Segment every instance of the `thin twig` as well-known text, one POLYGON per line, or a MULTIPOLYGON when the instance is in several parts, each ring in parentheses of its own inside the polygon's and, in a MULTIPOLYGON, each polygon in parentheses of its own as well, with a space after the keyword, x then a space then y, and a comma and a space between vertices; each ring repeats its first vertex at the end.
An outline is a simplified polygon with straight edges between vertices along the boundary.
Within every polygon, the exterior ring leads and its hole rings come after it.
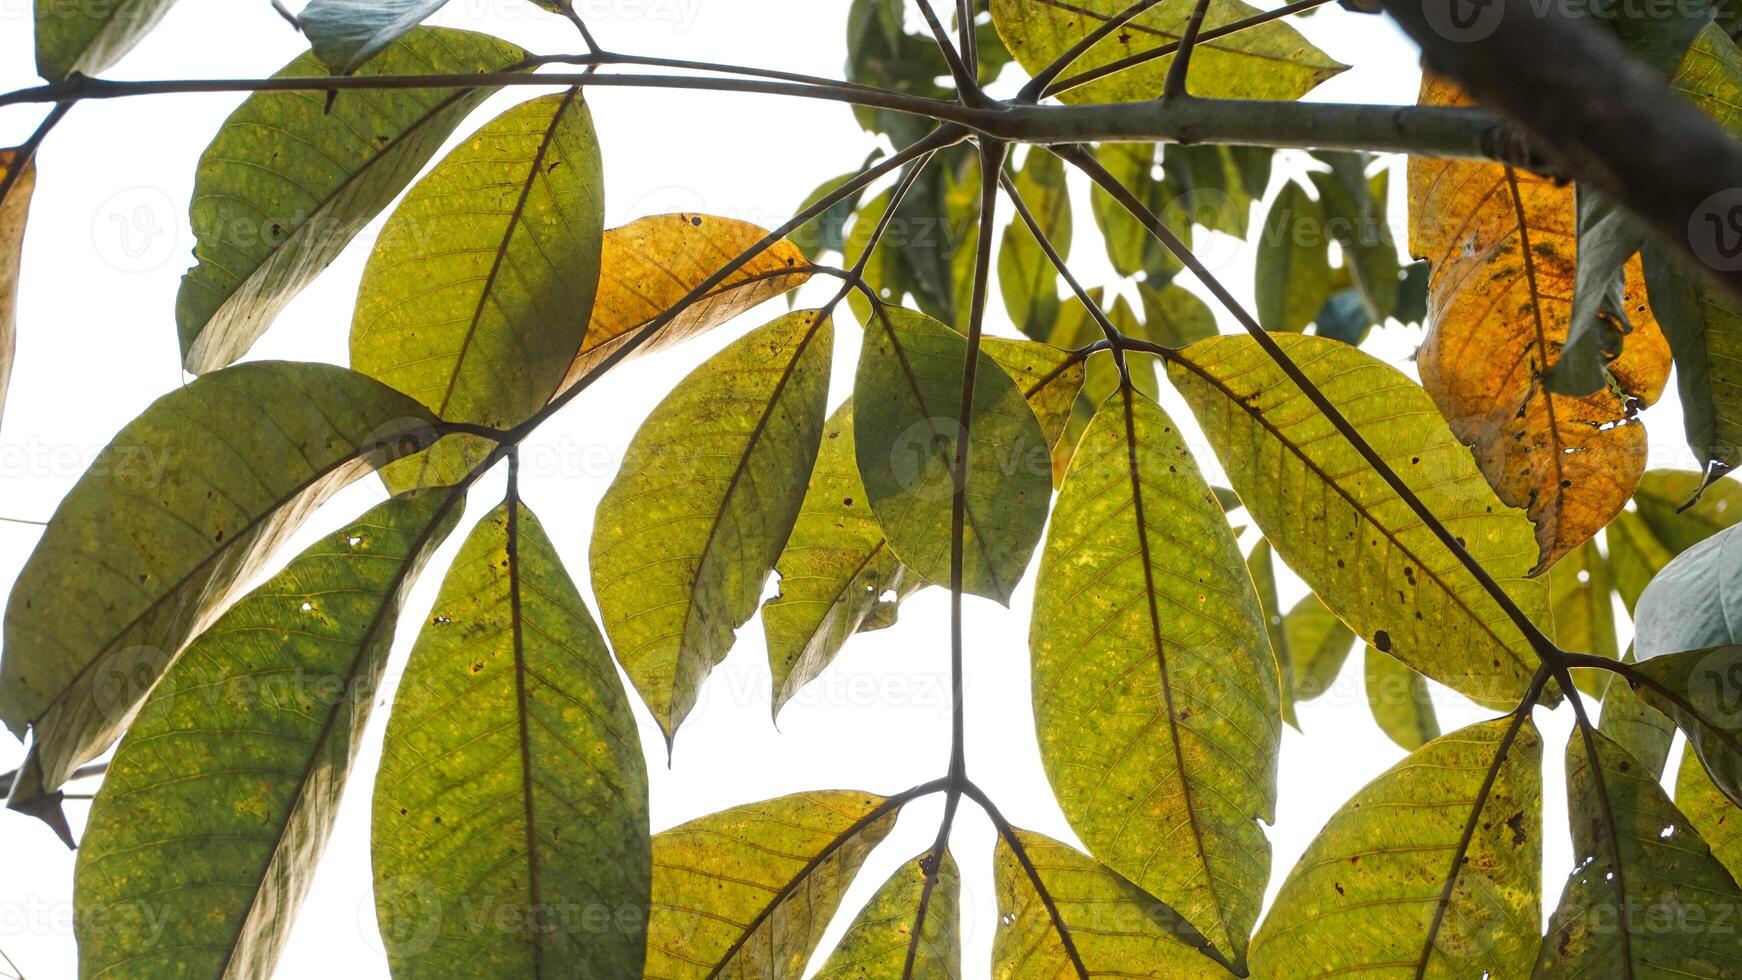
POLYGON ((936 151, 928 151, 909 163, 896 187, 892 190, 884 211, 868 238, 864 248, 844 277, 842 287, 821 309, 818 316, 819 320, 826 319, 840 302, 856 285, 863 284, 863 274, 903 201, 935 155, 936 151))
POLYGON ((1124 336, 1071 272, 1062 256, 1037 221, 1009 175, 1000 173, 1000 183, 1018 215, 1039 244, 1045 254, 1059 274, 1063 277, 1076 297, 1099 326, 1109 347, 1113 352, 1122 380, 1128 380, 1129 375, 1126 364, 1124 336))
POLYGON ((574 9, 571 0, 561 0, 561 12, 577 29, 591 53, 598 54, 602 53, 602 49, 599 45, 583 20, 574 9))
POLYGON ((1188 96, 1186 82, 1191 58, 1201 30, 1203 20, 1210 0, 1198 0, 1188 19, 1184 34, 1179 42, 1178 52, 1171 63, 1164 84, 1162 99, 1176 99, 1188 96))
POLYGON ((0 204, 3 204, 13 188, 19 181, 23 172, 28 169, 38 149, 48 134, 61 122, 73 105, 72 101, 58 102, 26 140, 15 149, 14 159, 0 178, 0 204))
POLYGON ((918 0, 919 7, 937 46, 948 66, 957 86, 959 97, 967 104, 975 104, 983 100, 978 99, 979 89, 977 80, 965 64, 955 48, 951 43, 945 30, 929 0, 918 0))

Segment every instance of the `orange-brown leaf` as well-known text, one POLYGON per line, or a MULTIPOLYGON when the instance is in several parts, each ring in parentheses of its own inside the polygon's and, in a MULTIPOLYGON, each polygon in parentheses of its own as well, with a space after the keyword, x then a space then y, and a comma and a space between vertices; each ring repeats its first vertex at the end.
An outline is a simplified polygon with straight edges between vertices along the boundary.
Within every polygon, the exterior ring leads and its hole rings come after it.
MULTIPOLYGON (((1573 189, 1534 174, 1492 163, 1412 157, 1409 163, 1411 252, 1431 262, 1428 333, 1418 359, 1422 381, 1457 435, 1472 448, 1484 474, 1505 503, 1525 508, 1536 526, 1540 572, 1591 537, 1621 511, 1642 476, 1647 456, 1646 434, 1634 413, 1661 395, 1671 364, 1670 350, 1648 308, 1637 256, 1627 266, 1626 310, 1632 328, 1619 355, 1608 363, 1609 386, 1587 397, 1553 395, 1544 388, 1542 373, 1558 359, 1568 333, 1576 264, 1576 216, 1573 189)), ((1455 105, 1468 101, 1451 83, 1427 77, 1419 101, 1425 105, 1455 105)))
MULTIPOLYGON (((3 409, 14 353, 14 327, 16 294, 27 212, 34 183, 34 167, 27 162, 0 204, 0 409, 3 409)), ((0 181, 4 179, 19 164, 20 150, 0 150, 0 181)))
MULTIPOLYGON (((683 213, 648 216, 604 232, 601 271, 590 322, 583 344, 557 393, 568 390, 633 335, 676 304, 694 288, 768 234, 765 229, 746 222, 715 216, 683 213)), ((769 299, 800 285, 810 277, 810 263, 792 242, 783 238, 744 265, 666 325, 634 353, 646 354, 702 333, 769 299)))

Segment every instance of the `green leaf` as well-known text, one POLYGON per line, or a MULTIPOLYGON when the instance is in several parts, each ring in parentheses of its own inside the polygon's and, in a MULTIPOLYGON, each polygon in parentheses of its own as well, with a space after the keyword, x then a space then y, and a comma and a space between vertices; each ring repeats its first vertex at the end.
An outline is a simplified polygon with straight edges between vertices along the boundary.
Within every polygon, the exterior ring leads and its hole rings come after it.
MULTIPOLYGON (((1620 655, 1612 604, 1613 583, 1608 563, 1594 541, 1588 541, 1558 560, 1549 573, 1554 638, 1560 649, 1587 653, 1615 661, 1620 655)), ((1574 677, 1579 689, 1594 697, 1601 697, 1608 677, 1601 672, 1581 671, 1574 677)))
POLYGON ((887 835, 895 821, 900 801, 856 792, 836 791, 802 794, 746 805, 699 819, 657 835, 653 842, 655 877, 649 920, 646 976, 682 980, 726 977, 799 978, 867 854, 887 835))
POLYGON ((12 796, 13 804, 57 788, 76 767, 101 753, 120 732, 161 673, 189 639, 203 630, 275 550, 320 503, 376 465, 432 444, 439 424, 417 403, 360 374, 329 365, 255 362, 207 375, 161 398, 119 432, 62 502, 13 588, 5 622, 4 658, 0 658, 0 715, 19 738, 29 726, 35 737, 12 796))
POLYGON ((3 412, 15 351, 14 338, 17 290, 29 204, 35 184, 35 168, 28 160, 20 164, 20 150, 0 150, 0 181, 4 180, 13 169, 22 165, 23 169, 0 204, 0 416, 3 412))
POLYGON ((1416 750, 1441 734, 1437 718, 1425 679, 1418 673, 1389 656, 1367 646, 1364 663, 1365 685, 1369 707, 1375 721, 1389 739, 1407 752, 1416 750))
POLYGON ((1067 350, 1039 342, 987 337, 982 339, 981 351, 996 363, 1014 381, 1033 412, 1049 447, 1056 445, 1063 436, 1072 411, 1085 382, 1086 371, 1083 359, 1074 356, 1067 350))
POLYGON ((773 687, 772 708, 775 715, 805 685, 822 673, 855 633, 893 625, 899 603, 922 585, 889 549, 859 477, 855 453, 852 400, 847 401, 826 422, 820 448, 792 532, 774 567, 780 576, 780 594, 763 605, 761 615, 768 644, 773 687))
POLYGON ((1717 787, 1736 804, 1742 807, 1742 646, 1724 646, 1713 649, 1688 651, 1640 661, 1636 670, 1648 680, 1635 688, 1644 702, 1671 719, 1688 736, 1687 747, 1696 754, 1717 787))
MULTIPOLYGON (((728 263, 769 235, 759 226, 734 219, 694 213, 672 213, 644 217, 603 233, 599 281, 581 350, 569 366, 558 394, 605 367, 623 346, 670 311, 728 263)), ((788 239, 778 239, 664 324, 622 360, 670 347, 721 325, 769 299, 803 285, 814 271, 796 245, 788 239)))
POLYGON ((1223 146, 1206 144, 1190 146, 1176 143, 1165 147, 1162 164, 1169 186, 1178 190, 1178 207, 1191 216, 1195 223, 1237 238, 1246 238, 1254 197, 1263 195, 1263 187, 1255 195, 1250 189, 1236 162, 1223 146))
POLYGON ((1160 407, 1125 388, 1107 401, 1086 430, 1061 493, 1041 562, 1030 635, 1036 725, 1048 776, 1072 828, 1101 862, 1168 904, 1234 960, 1242 959, 1268 872, 1269 844, 1257 822, 1273 820, 1280 727, 1277 669, 1266 640, 1263 616, 1227 522, 1174 425, 1160 407))
MULTIPOLYGON (((225 366, 242 356, 296 294, 325 269, 362 229, 405 188, 458 126, 494 89, 412 88, 334 93, 331 103, 321 92, 264 92, 251 95, 227 119, 202 155, 196 174, 190 209, 197 264, 184 275, 176 305, 178 336, 186 370, 198 374, 225 366)), ((390 47, 361 72, 361 76, 478 73, 511 69, 527 56, 522 49, 487 35, 444 29, 418 29, 390 47)), ((273 76, 289 78, 325 75, 327 71, 312 54, 304 54, 273 76)))
POLYGON ((785 315, 735 341, 684 379, 642 424, 596 514, 590 555, 595 594, 616 654, 669 741, 694 705, 701 684, 732 647, 734 630, 755 614, 766 580, 794 527, 823 435, 833 327, 813 310, 785 315))
POLYGON ((1298 332, 1310 324, 1331 293, 1330 270, 1326 253, 1325 218, 1319 202, 1312 199, 1300 185, 1290 182, 1270 205, 1258 243, 1256 289, 1258 319, 1266 330, 1298 332))
MULTIPOLYGON (((502 428, 518 425, 553 396, 581 345, 599 275, 603 203, 602 169, 590 114, 577 88, 522 103, 493 119, 454 150, 412 189, 389 219, 363 273, 351 334, 351 359, 357 369, 415 397, 442 418, 502 428)), ((450 483, 482 460, 490 444, 474 437, 451 441, 420 460, 395 467, 385 474, 390 490, 450 483)))
POLYGON ((1742 528, 1732 527, 1692 545, 1661 568, 1641 595, 1635 609, 1635 647, 1641 661, 1648 661, 1666 654, 1702 648, 1742 643, 1742 575, 1736 574, 1742 557, 1742 528))
POLYGON ((1527 714, 1480 723, 1430 741, 1361 789, 1332 816, 1288 875, 1253 943, 1253 976, 1287 978, 1368 972, 1417 977, 1525 977, 1536 952, 1540 928, 1542 837, 1541 738, 1527 714))
POLYGON ((1148 339, 1167 347, 1183 347, 1218 334, 1218 325, 1214 314, 1201 298, 1177 284, 1169 284, 1157 289, 1140 283, 1137 288, 1143 311, 1144 336, 1148 339))
POLYGON ((1693 753, 1684 753, 1675 785, 1675 804, 1733 878, 1742 875, 1742 811, 1716 788, 1693 753))
POLYGON ((163 976, 270 976, 336 819, 341 792, 377 693, 400 609, 423 565, 457 522, 464 494, 457 489, 418 492, 388 501, 297 556, 282 572, 238 602, 169 668, 121 742, 97 797, 78 853, 76 922, 82 973, 163 976))
POLYGON ((1283 622, 1284 644, 1292 663, 1292 700, 1298 703, 1315 699, 1325 693, 1338 676, 1355 642, 1355 634, 1326 607, 1316 595, 1309 593, 1287 612, 1283 622))
POLYGON ((314 53, 335 75, 349 74, 409 32, 446 4, 448 0, 310 0, 297 17, 297 23, 309 40, 314 53))
POLYGON ((1706 927, 1718 914, 1729 916, 1742 902, 1742 893, 1688 821, 1669 801, 1656 779, 1603 734, 1593 733, 1602 789, 1583 741, 1576 732, 1566 748, 1567 784, 1576 869, 1569 878, 1542 944, 1534 976, 1544 979, 1585 975, 1723 977, 1742 959, 1742 932, 1706 927))
MULTIPOLYGON (((1199 45, 1193 52, 1190 93, 1207 98, 1295 99, 1346 68, 1314 47, 1291 26, 1274 21, 1199 45)), ((1035 74, 1106 21, 1129 6, 1128 0, 1086 0, 1069 4, 1034 3, 1023 0, 991 0, 991 16, 1013 57, 1029 72, 1035 74)), ((1178 41, 1198 0, 1164 0, 1096 44, 1064 73, 1067 77, 1178 41)), ((1160 96, 1173 55, 1153 59, 1059 95, 1069 103, 1140 101, 1160 96)), ((1259 9, 1235 0, 1211 0, 1202 26, 1211 30, 1260 13, 1259 9)))
MULTIPOLYGON (((1013 323, 1028 337, 1048 337, 1061 309, 1057 283, 1061 277, 1026 224, 1017 217, 1005 231, 998 257, 998 280, 1003 301, 1013 323)), ((1070 257, 1072 214, 1063 163, 1057 156, 1037 146, 1031 150, 1013 182, 1041 230, 1062 258, 1070 257)))
MULTIPOLYGON (((1096 183, 1091 186, 1090 204, 1110 261, 1120 276, 1144 275, 1147 283, 1156 288, 1166 285, 1183 267, 1179 260, 1149 232, 1147 228, 1096 183)), ((1094 150, 1095 157, 1120 183, 1139 197, 1189 246, 1192 241, 1192 216, 1184 209, 1178 189, 1155 177, 1156 155, 1153 145, 1141 143, 1103 143, 1094 150)))
POLYGON ((1277 594, 1272 550, 1267 541, 1260 539, 1246 556, 1246 566, 1254 586, 1269 643, 1275 657, 1279 673, 1280 716, 1284 722, 1300 730, 1294 707, 1294 690, 1293 667, 1284 627, 1284 619, 1277 594))
POLYGON ((1000 920, 993 942, 993 977, 997 980, 1050 980, 1071 976, 1173 980, 1223 979, 1230 975, 1209 943, 1174 911, 1126 879, 1070 847, 1039 834, 1013 830, 1024 851, 1021 857, 1002 836, 995 851, 994 870, 1000 920), (1041 882, 1045 893, 1035 887, 1034 877, 1041 882))
POLYGON ((1577 224, 1576 274, 1567 337, 1557 360, 1544 375, 1545 388, 1560 395, 1587 396, 1607 385, 1605 365, 1619 354, 1625 335, 1632 330, 1626 296, 1626 266, 1646 240, 1646 229, 1608 196, 1584 184, 1576 188, 1577 224))
MULTIPOLYGON (((844 253, 846 242, 845 227, 858 207, 863 193, 862 189, 847 196, 799 229, 793 236, 799 249, 807 259, 814 261, 825 252, 844 253)), ((875 163, 883 155, 881 150, 873 150, 859 169, 824 181, 805 198, 794 213, 802 212, 851 181, 859 172, 875 163)))
MULTIPOLYGON (((1652 772, 1655 778, 1662 778, 1675 733, 1675 723, 1646 703, 1626 680, 1611 681, 1603 695, 1599 729, 1652 772)), ((1625 657, 1625 663, 1637 663, 1630 648, 1625 657)))
MULTIPOLYGON (((1219 337, 1196 344, 1171 358, 1168 372, 1194 411, 1239 495, 1281 558, 1303 578, 1333 612, 1371 645, 1480 702, 1507 706, 1524 692, 1537 666, 1536 655, 1520 632, 1455 557, 1419 520, 1253 341, 1244 337, 1219 337)), ((1421 388, 1380 360, 1332 339, 1281 334, 1275 339, 1375 449, 1534 620, 1547 621, 1548 583, 1526 577, 1535 555, 1533 530, 1521 511, 1503 506, 1421 388)))
POLYGON ((62 0, 35 0, 36 59, 38 74, 52 82, 62 82, 75 73, 94 78, 116 63, 152 30, 176 0, 133 0, 129 2, 93 3, 62 0))
POLYGON ((1705 467, 1727 470, 1742 464, 1742 350, 1742 308, 1724 291, 1711 288, 1699 273, 1683 268, 1681 260, 1653 241, 1641 249, 1651 310, 1657 319, 1673 352, 1687 444, 1705 467))
MULTIPOLYGON (((921 314, 893 307, 878 314, 867 327, 856 376, 855 438, 858 464, 875 514, 898 558, 928 582, 949 584, 954 447, 960 437, 958 418, 967 345, 961 334, 921 314)), ((970 486, 964 534, 964 590, 1007 604, 1041 536, 1051 495, 1050 455, 1044 434, 1015 384, 983 350, 978 358, 968 454, 970 486)))
POLYGON ((960 879, 954 859, 946 849, 938 869, 935 886, 926 898, 926 866, 930 860, 930 851, 902 865, 879 890, 859 915, 814 980, 867 980, 874 977, 904 977, 913 980, 956 980, 961 974, 959 905, 960 879), (912 930, 923 901, 925 910, 921 934, 915 943, 912 930), (912 967, 907 967, 910 947, 913 951, 912 967))
POLYGON ((1370 180, 1364 174, 1370 158, 1364 154, 1319 152, 1316 156, 1331 166, 1330 173, 1313 171, 1309 176, 1318 191, 1328 234, 1341 245, 1344 263, 1351 272, 1371 323, 1382 322, 1396 310, 1400 271, 1398 251, 1386 222, 1385 203, 1388 172, 1383 171, 1370 180))
POLYGON ((628 698, 596 626, 537 518, 517 499, 511 486, 509 499, 479 523, 465 541, 415 645, 392 707, 373 799, 372 859, 377 913, 395 978, 539 976, 556 969, 584 976, 635 976, 644 959, 643 911, 649 898, 651 874, 645 765, 628 698), (598 909, 609 910, 612 928, 597 929, 598 909))

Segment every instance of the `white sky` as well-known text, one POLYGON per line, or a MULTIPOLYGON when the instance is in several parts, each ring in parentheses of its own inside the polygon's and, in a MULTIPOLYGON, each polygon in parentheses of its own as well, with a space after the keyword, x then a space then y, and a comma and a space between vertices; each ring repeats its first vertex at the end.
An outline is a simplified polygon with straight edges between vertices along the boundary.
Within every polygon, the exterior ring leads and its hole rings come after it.
MULTIPOLYGON (((181 382, 172 308, 193 241, 185 218, 196 159, 241 95, 178 95, 80 104, 43 146, 26 244, 18 320, 18 354, 0 436, 0 517, 44 519, 116 429, 181 382)), ((855 638, 833 668, 785 709, 778 732, 768 721, 769 676, 759 620, 750 621, 680 734, 668 769, 652 719, 639 706, 656 831, 726 807, 806 789, 854 788, 889 794, 944 773, 949 742, 947 596, 934 588, 907 601, 896 628, 855 638)), ((588 93, 605 158, 608 227, 648 214, 687 209, 776 225, 822 180, 856 168, 873 144, 843 105, 773 97, 609 88, 588 93)), ((786 308, 780 301, 698 341, 621 367, 545 426, 523 450, 523 489, 585 592, 592 513, 638 423, 677 379, 727 342, 786 308)), ((575 0, 603 45, 615 50, 783 68, 839 78, 845 56, 845 0, 575 0)), ((1032 573, 1008 610, 971 596, 966 603, 968 747, 971 773, 1018 825, 1073 840, 1046 787, 1030 718, 1026 644, 1032 573)), ((1368 718, 1358 650, 1332 690, 1298 712, 1310 739, 1285 728, 1270 894, 1321 825, 1348 796, 1403 755, 1368 718)), ((354 769, 336 831, 277 975, 386 976, 370 894, 367 809, 386 712, 377 711, 354 769)), ((305 46, 264 0, 180 0, 155 32, 107 76, 114 78, 249 77, 269 75, 305 46)), ((73 975, 72 856, 35 820, 5 811, 0 827, 0 945, 32 980, 73 975)), ((1411 103, 1419 78, 1413 47, 1380 18, 1351 15, 1334 6, 1292 22, 1330 54, 1357 67, 1315 91, 1314 100, 1411 103)), ((284 312, 250 357, 345 362, 352 299, 379 221, 284 312)), ((965 976, 986 976, 996 913, 989 873, 993 833, 976 809, 965 805, 953 846, 964 873, 965 976)), ((434 23, 496 32, 540 54, 582 50, 572 27, 523 0, 453 0, 434 23)), ((1559 758, 1571 710, 1536 713, 1545 735, 1546 901, 1551 907, 1570 863, 1559 758)), ((895 866, 928 846, 941 808, 937 798, 912 805, 853 888, 826 946, 895 866)), ((0 0, 0 91, 35 85, 30 0, 0 0)), ((364 480, 339 495, 307 526, 282 560, 384 497, 378 481, 364 480)), ((456 530, 405 610, 389 670, 391 684, 464 531, 456 530)), ((1690 466, 1672 393, 1647 415, 1655 466, 1690 466)), ((1088 286, 1113 283, 1083 194, 1078 194, 1073 265, 1088 286)), ((9 589, 39 530, 0 521, 0 586, 9 589)), ((1222 240, 1218 270, 1238 295, 1251 298, 1251 251, 1222 240)), ((1406 370, 1420 332, 1392 326, 1367 347, 1406 370)), ((1477 707, 1435 685, 1443 731, 1485 717, 1477 707)), ((835 355, 835 400, 845 397, 857 351, 857 331, 840 330, 835 355)), ((38 121, 39 108, 0 109, 0 146, 19 142, 38 121)), ((538 89, 502 92, 460 128, 457 138, 538 89)), ((473 491, 473 519, 499 501, 499 476, 473 491)), ((1402 171, 1393 175, 1393 233, 1403 242, 1402 171)), ((23 747, 0 734, 0 768, 14 766, 23 747)), ((1208 474, 1220 483, 1220 468, 1200 438, 1193 443, 1208 474)), ((1195 436, 1185 405, 1169 392, 1163 404, 1195 436)), ((1284 609, 1304 592, 1296 578, 1283 574, 1284 609)), ((835 284, 819 280, 801 295, 819 303, 835 284)), ((1301 162, 1282 157, 1272 188, 1301 162)), ((88 804, 68 804, 76 833, 88 804)), ((1009 331, 993 289, 995 329, 1009 331)))

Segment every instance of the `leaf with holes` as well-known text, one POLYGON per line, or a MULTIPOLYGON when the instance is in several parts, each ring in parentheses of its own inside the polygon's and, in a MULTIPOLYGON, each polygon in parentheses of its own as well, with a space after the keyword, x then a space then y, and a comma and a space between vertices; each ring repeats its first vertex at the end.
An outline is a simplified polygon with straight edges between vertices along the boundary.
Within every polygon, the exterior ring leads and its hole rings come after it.
MULTIPOLYGON (((1279 555, 1343 622, 1379 650, 1479 701, 1506 707, 1526 690, 1538 660, 1522 632, 1455 556, 1372 469, 1252 339, 1220 337, 1195 344, 1170 358, 1168 372, 1196 414, 1238 494, 1279 555)), ((1386 363, 1333 339, 1281 334, 1274 338, 1312 381, 1533 620, 1547 622, 1548 583, 1527 578, 1535 550, 1528 521, 1499 501, 1422 390, 1386 363)))
POLYGON ((835 791, 807 793, 743 806, 695 820, 654 837, 655 884, 649 920, 646 975, 682 980, 730 976, 799 978, 865 858, 893 827, 902 798, 887 799, 864 793, 835 791))
MULTIPOLYGON (((893 307, 877 314, 867 327, 855 383, 856 458, 874 511, 898 559, 930 583, 949 584, 954 457, 961 436, 959 415, 967 345, 963 336, 923 314, 893 307)), ((1041 535, 1051 497, 1051 460, 1047 441, 1021 391, 984 350, 977 359, 968 451, 969 483, 976 488, 968 495, 964 533, 963 589, 1007 605, 1041 535)))
MULTIPOLYGON (((1188 91, 1206 98, 1294 99, 1347 68, 1315 47, 1289 25, 1271 22, 1205 41, 1194 50, 1188 91)), ((992 19, 1012 55, 1029 73, 1036 73, 1130 5, 1130 0, 1082 0, 1076 4, 1051 0, 991 0, 992 19)), ((1095 44, 1063 73, 1062 81, 1078 73, 1104 69, 1178 42, 1198 0, 1163 0, 1095 44)), ((1062 92, 1060 98, 1073 103, 1140 101, 1159 97, 1173 56, 1163 55, 1108 74, 1103 78, 1062 92)), ((1261 11, 1238 0, 1210 0, 1203 24, 1206 33, 1257 14, 1261 11)))
POLYGON ((1540 932, 1541 802, 1541 738, 1527 714, 1480 723, 1433 740, 1362 788, 1330 818, 1288 875, 1253 942, 1253 976, 1291 978, 1375 971, 1413 977, 1523 977, 1535 955, 1540 932))
POLYGON ((1225 959, 1181 916, 1134 884, 1071 847, 1036 833, 1012 830, 1022 849, 1020 854, 1001 836, 994 855, 994 882, 1000 919, 993 940, 993 977, 997 980, 1053 980, 1066 976, 1160 980, 1213 980, 1230 976, 1225 959))
MULTIPOLYGON (((1540 573, 1616 517, 1637 485, 1648 455, 1645 430, 1634 417, 1637 407, 1655 402, 1669 376, 1670 350, 1647 307, 1638 260, 1629 263, 1622 307, 1632 327, 1618 354, 1603 367, 1610 385, 1586 397, 1551 394, 1543 378, 1567 341, 1576 262, 1574 193, 1550 179, 1497 164, 1411 156, 1409 166, 1410 252, 1431 262, 1428 333, 1419 358, 1422 381, 1457 436, 1472 447, 1486 477, 1507 504, 1525 508, 1536 525, 1539 557, 1531 573, 1540 573)), ((1424 79, 1419 102, 1425 106, 1461 105, 1467 100, 1448 83, 1430 76, 1424 79)))
POLYGON ((1276 762, 1280 739, 1278 677, 1261 610, 1228 523, 1173 423, 1157 405, 1127 388, 1110 396, 1082 437, 1054 513, 1037 580, 1030 638, 1036 727, 1049 780, 1071 825, 1098 860, 1174 908, 1234 961, 1242 960, 1268 873, 1269 844, 1257 822, 1274 820, 1276 762))
MULTIPOLYGON (((511 107, 460 144, 406 196, 384 227, 363 274, 351 331, 350 353, 355 368, 415 397, 442 418, 500 428, 515 426, 547 403, 582 342, 600 266, 603 189, 599 150, 588 110, 577 88, 511 107)), ((492 445, 476 437, 462 437, 385 473, 390 489, 451 483, 481 461, 492 445)))
POLYGON ((1742 932, 1704 927, 1742 903, 1742 893, 1693 827, 1665 795, 1656 778, 1639 767, 1626 752, 1601 733, 1591 733, 1597 770, 1583 738, 1575 731, 1566 751, 1567 785, 1575 864, 1542 942, 1534 976, 1542 979, 1591 975, 1724 977, 1742 957, 1742 932))
MULTIPOLYGON (((242 357, 281 312, 412 180, 466 116, 495 90, 491 88, 411 88, 336 93, 330 101, 321 92, 262 92, 251 95, 228 117, 200 158, 190 205, 196 263, 184 276, 176 302, 178 338, 185 368, 194 374, 218 369, 242 357)), ((521 48, 482 34, 444 29, 416 29, 381 53, 359 75, 468 74, 508 70, 527 57, 521 48)), ((312 54, 304 54, 274 76, 288 78, 326 75, 326 70, 312 54)))
POLYGON ((80 963, 84 975, 180 976, 271 975, 336 820, 339 800, 377 693, 401 608, 424 563, 456 523, 464 503, 461 489, 419 491, 382 504, 296 557, 284 570, 240 601, 179 657, 156 686, 115 753, 78 850, 76 885, 80 963))
POLYGON ((643 218, 604 232, 598 288, 582 346, 565 374, 559 393, 608 366, 614 357, 626 358, 659 350, 706 332, 767 300, 801 286, 812 275, 809 262, 792 242, 779 238, 669 320, 627 356, 617 352, 733 260, 768 236, 768 231, 747 222, 701 214, 663 214, 643 218))
POLYGON ((511 486, 509 499, 478 524, 463 545, 415 644, 392 706, 373 798, 372 858, 377 917, 395 978, 452 976, 458 963, 469 977, 539 976, 559 970, 585 976, 635 976, 641 971, 651 874, 645 765, 628 698, 597 628, 538 519, 519 500, 511 486), (613 928, 601 930, 586 909, 610 909, 613 928), (477 929, 481 913, 497 928, 477 929))
POLYGON ((203 630, 305 518, 333 493, 384 462, 431 445, 439 424, 419 404, 362 375, 329 365, 254 362, 204 376, 158 400, 119 432, 61 503, 12 589, 5 622, 5 654, 0 659, 0 715, 16 735, 35 734, 11 798, 15 807, 61 785, 75 768, 102 752, 124 727, 153 684, 188 640, 203 630))
POLYGON ((595 593, 617 656, 670 740, 691 709, 704 679, 731 648, 734 630, 755 614, 767 579, 794 528, 823 435, 833 332, 830 320, 802 310, 782 317, 735 341, 680 382, 642 424, 597 512, 590 550, 595 593))
POLYGON ((866 980, 873 977, 903 977, 912 980, 957 980, 961 975, 959 903, 961 884, 954 859, 946 849, 929 893, 925 868, 932 858, 929 852, 904 863, 877 892, 855 920, 814 980, 866 980), (914 923, 921 922, 920 936, 913 936, 914 923))

